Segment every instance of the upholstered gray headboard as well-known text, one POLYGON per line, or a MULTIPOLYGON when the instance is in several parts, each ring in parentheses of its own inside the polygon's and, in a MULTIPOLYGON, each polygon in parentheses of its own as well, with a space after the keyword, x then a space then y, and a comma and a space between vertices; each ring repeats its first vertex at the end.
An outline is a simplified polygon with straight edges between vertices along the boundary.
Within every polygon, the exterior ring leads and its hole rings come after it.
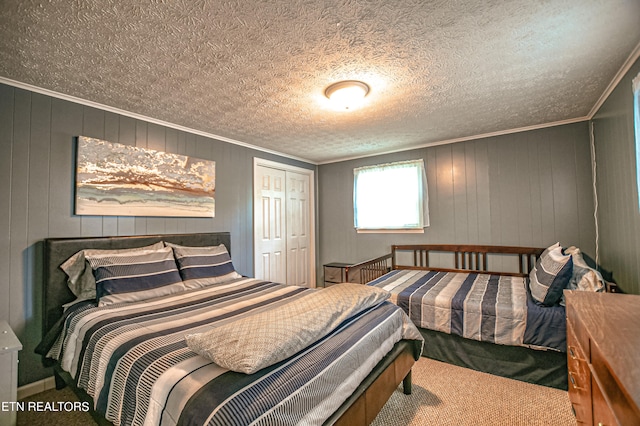
POLYGON ((59 266, 71 256, 81 250, 90 248, 101 249, 116 249, 142 247, 160 241, 164 241, 187 246, 210 246, 224 244, 231 254, 230 236, 228 232, 214 233, 182 234, 154 235, 126 236, 99 237, 57 238, 45 239, 44 244, 43 329, 43 336, 49 330, 62 315, 62 305, 76 299, 67 286, 67 277, 59 266))

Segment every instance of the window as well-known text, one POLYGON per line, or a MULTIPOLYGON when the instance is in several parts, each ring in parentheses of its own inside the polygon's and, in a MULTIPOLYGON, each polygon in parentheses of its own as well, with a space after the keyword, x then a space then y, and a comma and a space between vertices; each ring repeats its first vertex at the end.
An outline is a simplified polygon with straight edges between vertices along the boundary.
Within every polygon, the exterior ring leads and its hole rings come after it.
POLYGON ((354 217, 355 227, 358 231, 377 230, 386 230, 423 232, 423 228, 429 225, 428 210, 427 182, 423 160, 413 160, 358 168, 354 169, 354 217))
POLYGON ((638 195, 638 207, 640 210, 640 73, 632 80, 632 85, 634 97, 634 111, 635 133, 636 164, 637 193, 638 195))

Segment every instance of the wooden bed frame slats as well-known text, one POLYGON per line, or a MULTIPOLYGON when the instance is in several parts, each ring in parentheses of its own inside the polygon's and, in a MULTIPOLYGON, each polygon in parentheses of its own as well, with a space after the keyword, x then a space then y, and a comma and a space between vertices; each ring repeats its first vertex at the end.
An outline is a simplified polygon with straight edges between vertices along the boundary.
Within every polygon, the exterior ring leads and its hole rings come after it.
POLYGON ((345 277, 345 282, 351 282, 356 281, 360 283, 367 283, 385 274, 391 270, 392 262, 392 254, 386 254, 386 255, 358 263, 346 268, 345 277))
POLYGON ((502 275, 527 276, 535 264, 537 258, 545 249, 530 247, 504 246, 474 245, 392 245, 393 269, 426 269, 442 271, 489 273, 498 273, 502 275), (509 256, 517 256, 518 272, 499 272, 489 269, 488 254, 493 254, 509 256), (433 267, 430 263, 430 252, 452 252, 454 257, 454 263, 452 268, 433 267), (413 265, 398 265, 397 253, 403 251, 413 251, 413 265))
POLYGON ((464 272, 497 274, 502 275, 527 277, 537 259, 543 252, 544 248, 508 246, 432 244, 433 245, 392 245, 391 253, 353 265, 347 271, 347 279, 349 283, 349 276, 359 278, 358 282, 363 284, 376 279, 393 269, 407 269, 422 270, 426 269, 447 272, 464 272), (513 259, 509 261, 517 261, 518 272, 506 272, 491 270, 489 265, 490 255, 497 255, 513 259), (451 268, 437 267, 431 266, 430 253, 453 253, 453 264, 451 268), (398 255, 402 252, 407 252, 413 260, 412 264, 398 264, 398 255))

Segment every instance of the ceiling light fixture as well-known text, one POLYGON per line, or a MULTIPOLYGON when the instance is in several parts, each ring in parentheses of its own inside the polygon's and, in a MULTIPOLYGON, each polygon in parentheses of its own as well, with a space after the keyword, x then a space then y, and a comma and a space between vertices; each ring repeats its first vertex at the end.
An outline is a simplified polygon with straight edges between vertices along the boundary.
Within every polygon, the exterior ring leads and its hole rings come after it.
POLYGON ((370 88, 366 83, 354 80, 347 80, 334 83, 325 89, 325 96, 335 105, 337 109, 344 110, 350 110, 354 109, 362 103, 365 97, 369 92, 370 88))

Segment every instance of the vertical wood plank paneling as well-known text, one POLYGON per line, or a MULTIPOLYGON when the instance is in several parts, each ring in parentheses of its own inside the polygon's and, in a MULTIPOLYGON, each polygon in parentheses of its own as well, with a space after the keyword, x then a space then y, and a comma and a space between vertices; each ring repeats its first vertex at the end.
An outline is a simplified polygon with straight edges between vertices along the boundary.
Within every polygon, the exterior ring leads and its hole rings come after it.
POLYGON ((551 149, 551 141, 549 141, 546 133, 540 132, 540 141, 538 145, 539 185, 541 190, 539 202, 542 214, 542 237, 543 245, 549 245, 558 241, 555 225, 555 210, 553 192, 554 185, 552 171, 552 161, 551 157, 553 153, 551 149))
POLYGON ((491 238, 492 232, 492 223, 491 219, 492 213, 489 168, 489 154, 488 141, 485 139, 473 143, 475 147, 475 154, 476 182, 475 189, 477 192, 477 210, 479 234, 479 243, 488 244, 492 242, 491 238))
POLYGON ((529 168, 530 164, 528 156, 528 147, 530 143, 525 134, 525 138, 517 143, 516 164, 515 172, 516 174, 516 181, 514 186, 515 196, 514 200, 516 204, 518 217, 514 219, 514 224, 518 231, 518 236, 515 240, 518 245, 526 245, 525 242, 529 242, 533 240, 533 220, 531 195, 528 190, 530 186, 530 176, 535 172, 529 168))
POLYGON ((472 143, 464 143, 464 187, 466 204, 465 209, 467 213, 467 237, 466 241, 470 244, 479 244, 480 240, 479 233, 479 208, 478 204, 477 171, 476 144, 472 143))
POLYGON ((640 211, 638 205, 638 190, 636 182, 636 144, 634 132, 634 110, 631 80, 640 73, 640 59, 630 69, 594 117, 594 125, 597 171, 597 186, 599 213, 598 218, 600 241, 600 262, 606 270, 613 272, 613 277, 625 292, 640 294, 640 237, 640 211))
POLYGON ((454 243, 466 243, 470 240, 469 235, 469 211, 467 201, 467 181, 465 163, 465 144, 453 144, 451 148, 452 156, 451 174, 453 187, 454 225, 455 230, 454 243))
POLYGON ((50 194, 49 187, 51 144, 51 126, 52 102, 50 97, 33 93, 32 98, 32 109, 31 134, 29 164, 29 177, 28 200, 29 210, 28 215, 30 244, 34 244, 44 235, 48 235, 49 198, 50 194))
MULTIPOLYGON (((11 184, 13 148, 14 140, 13 134, 14 130, 14 100, 16 89, 4 85, 0 85, 0 182, 5 183, 0 185, 0 199, 5 200, 11 200, 11 184)), ((10 241, 11 219, 11 207, 10 203, 2 202, 0 205, 0 274, 4 277, 8 277, 10 273, 10 241)), ((4 318, 10 318, 11 297, 4 297, 0 299, 0 315, 4 318)), ((0 289, 3 294, 10 294, 10 283, 8 279, 0 280, 0 289)))
POLYGON ((50 185, 49 228, 52 233, 51 237, 79 236, 81 232, 80 218, 73 215, 73 197, 74 185, 73 181, 75 161, 73 157, 75 138, 82 130, 83 106, 53 98, 52 113, 51 154, 51 163, 56 166, 50 168, 50 185))
POLYGON ((75 136, 81 136, 79 135, 105 140, 105 111, 86 106, 83 109, 83 126, 81 134, 75 136))
POLYGON ((157 124, 149 123, 147 133, 147 144, 146 148, 149 149, 159 151, 167 151, 166 146, 165 128, 157 124))
POLYGON ((491 214, 490 217, 490 240, 493 244, 502 245, 502 212, 501 207, 502 203, 501 182, 506 176, 501 175, 501 162, 497 161, 501 158, 502 154, 499 144, 496 143, 495 138, 488 139, 488 157, 490 161, 488 165, 489 202, 491 214))
POLYGON ((538 153, 540 143, 535 133, 529 132, 525 135, 526 139, 526 154, 528 161, 528 185, 522 189, 530 196, 531 230, 532 233, 530 243, 532 247, 543 247, 546 243, 543 238, 543 226, 542 222, 543 214, 541 203, 542 191, 541 182, 540 159, 538 153))
MULTIPOLYGON (((640 215, 638 208, 638 204, 633 202, 638 191, 634 177, 635 162, 633 159, 635 152, 633 144, 623 144, 621 143, 617 145, 620 153, 620 160, 618 166, 616 179, 619 183, 618 188, 619 205, 620 207, 617 212, 619 218, 617 226, 621 231, 621 237, 619 241, 622 243, 623 250, 627 253, 635 253, 640 254, 638 250, 640 246, 638 233, 634 234, 625 231, 625 228, 629 229, 638 228, 640 215), (623 224, 629 224, 627 227, 623 224)), ((617 116, 614 124, 616 131, 618 141, 635 140, 634 133, 633 121, 630 114, 617 116)), ((620 259, 621 269, 628 270, 627 262, 620 259)), ((635 276, 635 286, 640 290, 640 283, 637 276, 635 276)), ((628 91, 625 100, 628 104, 631 98, 628 91)))
POLYGON ((32 114, 29 165, 28 211, 29 234, 29 244, 35 244, 40 237, 49 233, 48 222, 49 210, 49 185, 51 145, 51 125, 52 103, 50 97, 33 93, 32 98, 32 114))
POLYGON ((576 187, 577 203, 577 218, 580 240, 576 244, 586 253, 591 257, 595 257, 595 235, 593 210, 594 206, 592 182, 592 175, 589 132, 587 127, 575 127, 575 133, 572 138, 574 143, 576 187))
MULTIPOLYGON (((436 148, 436 155, 437 185, 436 190, 438 197, 438 203, 435 210, 438 222, 441 224, 441 229, 448 230, 450 238, 455 238, 455 207, 453 197, 452 159, 452 145, 444 145, 436 148)), ((445 236, 439 233, 439 241, 445 236)))
MULTIPOLYGON (((620 280, 619 273, 623 271, 623 262, 626 243, 624 236, 626 230, 621 225, 624 221, 621 213, 624 203, 620 191, 621 183, 619 175, 621 168, 619 167, 624 151, 619 143, 610 143, 599 149, 597 158, 604 166, 599 175, 598 194, 606 193, 609 199, 599 200, 605 202, 599 202, 600 210, 599 223, 607 223, 608 229, 602 226, 602 250, 604 267, 613 271, 615 280, 620 280), (617 254, 607 260, 609 250, 617 254), (607 248, 607 241, 616 243, 607 248), (601 185, 605 187, 603 192, 601 185)), ((615 123, 615 117, 609 117, 605 120, 596 120, 595 126, 598 131, 597 135, 604 134, 609 141, 619 141, 617 127, 620 125, 615 123)), ((628 291, 623 282, 618 281, 624 290, 628 291)), ((601 140, 597 137, 596 141, 601 140)))
MULTIPOLYGON (((553 145, 551 158, 552 164, 552 173, 554 204, 555 208, 554 213, 554 219, 556 226, 556 235, 562 246, 572 245, 575 240, 573 236, 579 234, 579 228, 576 221, 577 213, 577 196, 575 174, 575 154, 573 151, 573 143, 558 143, 553 145)), ((562 136, 563 142, 569 138, 571 129, 567 127, 563 129, 562 136)))
POLYGON ((29 161, 29 146, 31 127, 31 92, 18 89, 15 93, 13 140, 11 171, 11 186, 9 203, 11 207, 10 214, 10 264, 9 275, 4 277, 10 282, 8 295, 13 304, 10 315, 6 318, 10 324, 18 325, 16 332, 22 333, 23 329, 18 320, 24 317, 24 309, 23 277, 26 273, 23 251, 27 244, 28 197, 24 195, 28 193, 29 161))
MULTIPOLYGON (((215 160, 216 176, 223 176, 228 173, 227 168, 231 163, 231 157, 229 148, 217 144, 210 144, 209 159, 215 160)), ((220 205, 229 205, 234 204, 238 194, 234 194, 236 188, 237 182, 230 182, 216 178, 216 188, 214 196, 216 207, 220 205)), ((212 219, 203 219, 204 222, 217 229, 232 229, 233 225, 228 218, 217 215, 217 218, 212 219)), ((244 212, 238 212, 238 221, 243 221, 244 212)))
POLYGON ((500 223, 499 229, 500 233, 499 242, 504 245, 519 245, 520 217, 520 206, 518 205, 519 193, 523 188, 520 186, 521 176, 527 172, 518 169, 518 160, 520 156, 518 141, 509 141, 504 138, 495 141, 500 154, 496 156, 493 164, 499 163, 499 189, 500 193, 498 206, 500 211, 499 219, 500 223))
MULTIPOLYGON (((51 113, 51 97, 33 93, 31 104, 31 118, 28 189, 27 197, 28 201, 28 214, 27 244, 24 254, 26 266, 25 274, 22 279, 23 285, 22 292, 24 296, 24 318, 19 321, 24 328, 22 334, 23 350, 19 353, 20 365, 32 366, 41 364, 41 358, 34 353, 34 348, 39 342, 41 333, 42 297, 42 260, 43 254, 40 240, 49 233, 48 224, 50 151, 51 113)), ((25 368, 20 370, 21 382, 29 382, 34 381, 40 378, 38 369, 25 368)))
POLYGON ((103 139, 110 142, 121 143, 120 140, 120 122, 119 115, 111 112, 104 112, 104 137, 103 139))
MULTIPOLYGON (((228 145, 227 148, 231 153, 232 163, 225 165, 227 169, 234 163, 244 168, 250 169, 252 173, 242 176, 238 176, 239 180, 232 185, 227 180, 232 174, 228 172, 219 174, 220 178, 220 186, 230 185, 229 187, 238 195, 238 205, 247 206, 242 213, 241 219, 232 216, 230 220, 232 224, 231 227, 237 238, 233 243, 240 247, 253 247, 253 189, 253 159, 257 152, 250 150, 244 150, 237 146, 232 146, 228 145)), ((246 274, 254 275, 254 262, 253 254, 246 251, 240 255, 239 264, 246 274)), ((223 205, 217 204, 217 211, 216 216, 219 217, 223 205)))

